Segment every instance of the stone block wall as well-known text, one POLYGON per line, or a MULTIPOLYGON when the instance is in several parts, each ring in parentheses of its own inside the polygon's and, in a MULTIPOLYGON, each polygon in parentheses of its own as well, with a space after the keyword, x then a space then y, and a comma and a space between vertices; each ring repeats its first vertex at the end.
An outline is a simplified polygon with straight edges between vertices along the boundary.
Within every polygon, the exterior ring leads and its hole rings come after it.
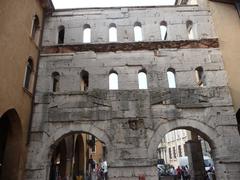
POLYGON ((43 45, 46 46, 57 44, 58 30, 59 26, 65 26, 65 33, 64 44, 74 44, 83 42, 83 33, 84 25, 87 24, 91 26, 91 43, 109 43, 109 25, 113 23, 117 26, 117 36, 118 42, 134 42, 134 24, 137 22, 141 23, 143 37, 143 41, 152 41, 161 40, 160 23, 164 20, 167 24, 167 40, 183 40, 188 39, 188 34, 186 26, 186 22, 190 19, 193 23, 193 28, 195 36, 195 39, 211 38, 216 37, 212 24, 213 22, 209 10, 206 8, 200 8, 197 6, 187 6, 177 7, 173 6, 159 7, 141 7, 137 8, 133 7, 113 8, 80 9, 68 11, 55 11, 51 17, 46 19, 43 38, 43 45))
POLYGON ((84 132, 92 134, 106 144, 110 179, 137 179, 141 175, 145 175, 147 179, 157 179, 157 148, 162 138, 168 132, 174 129, 182 128, 194 131, 206 139, 212 148, 217 178, 234 180, 239 174, 240 154, 238 153, 240 144, 236 123, 222 58, 215 35, 209 10, 203 6, 179 6, 173 7, 98 8, 56 11, 46 19, 45 29, 43 37, 43 48, 40 59, 30 142, 28 160, 26 171, 26 180, 48 179, 53 147, 67 133, 84 132), (133 27, 135 22, 141 22, 144 42, 133 42, 133 27), (84 24, 89 24, 92 29, 92 43, 82 45, 82 33, 84 24), (118 43, 108 43, 108 29, 110 23, 115 23, 118 31, 118 43), (143 69, 146 71, 147 77, 148 89, 144 90, 138 89, 138 72, 143 69), (119 90, 109 90, 109 74, 113 69, 118 74, 119 90), (80 74, 83 69, 89 73, 89 86, 87 91, 80 91, 80 74), (196 40, 188 40, 186 26, 186 20, 192 20, 197 32, 196 40), (160 41, 159 23, 163 20, 168 23, 168 41, 160 41), (205 86, 200 88, 196 81, 195 68, 200 66, 204 69, 205 86), (61 25, 65 25, 65 43, 61 45, 56 45, 57 35, 57 28, 61 25), (176 88, 169 88, 167 76, 168 67, 175 70, 176 88), (60 86, 58 92, 53 92, 52 72, 58 72, 60 76, 59 81, 60 86))
POLYGON ((161 88, 168 88, 167 70, 171 68, 175 69, 176 83, 177 88, 193 88, 198 86, 196 79, 195 68, 201 66, 204 70, 206 85, 206 87, 225 86, 227 85, 227 79, 219 49, 206 49, 158 49, 159 56, 154 55, 154 51, 146 51, 116 52, 107 52, 103 53, 97 52, 80 52, 72 54, 48 55, 49 54, 42 55, 39 70, 39 79, 37 87, 37 91, 44 92, 52 92, 52 72, 60 72, 60 92, 80 91, 80 73, 83 69, 89 73, 89 90, 98 89, 109 89, 109 74, 112 69, 118 73, 119 90, 127 90, 138 89, 138 72, 145 68, 147 75, 148 89, 161 88))

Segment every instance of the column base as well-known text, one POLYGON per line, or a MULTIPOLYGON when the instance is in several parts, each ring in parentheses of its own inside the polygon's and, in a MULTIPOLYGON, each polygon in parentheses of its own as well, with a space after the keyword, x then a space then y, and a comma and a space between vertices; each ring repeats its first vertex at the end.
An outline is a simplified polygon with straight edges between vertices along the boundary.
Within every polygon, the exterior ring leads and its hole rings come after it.
POLYGON ((137 180, 146 178, 144 179, 146 180, 157 180, 158 178, 157 167, 150 166, 152 167, 109 167, 108 172, 108 176, 110 180, 137 180))

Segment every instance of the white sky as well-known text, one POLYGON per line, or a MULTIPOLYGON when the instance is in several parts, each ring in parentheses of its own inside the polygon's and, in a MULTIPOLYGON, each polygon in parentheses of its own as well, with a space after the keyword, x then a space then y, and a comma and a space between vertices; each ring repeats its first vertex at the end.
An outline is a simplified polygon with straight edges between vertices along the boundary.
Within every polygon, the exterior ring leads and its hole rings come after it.
POLYGON ((169 86, 169 88, 176 88, 176 84, 175 77, 174 73, 173 73, 170 71, 168 71, 167 74, 169 86))
POLYGON ((115 73, 111 73, 109 76, 109 89, 112 90, 118 90, 118 75, 115 73))
POLYGON ((56 9, 73 8, 95 7, 107 7, 126 6, 142 6, 161 5, 173 5, 175 2, 175 0, 52 0, 53 3, 56 9))
POLYGON ((138 77, 139 89, 148 89, 147 84, 147 77, 145 73, 144 72, 140 72, 139 74, 138 72, 138 77))

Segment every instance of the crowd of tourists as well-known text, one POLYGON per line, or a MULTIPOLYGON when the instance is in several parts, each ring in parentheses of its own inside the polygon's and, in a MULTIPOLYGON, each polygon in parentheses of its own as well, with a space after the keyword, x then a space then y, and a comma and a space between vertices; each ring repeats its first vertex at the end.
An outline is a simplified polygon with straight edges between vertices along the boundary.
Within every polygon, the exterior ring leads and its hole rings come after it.
POLYGON ((177 179, 186 180, 190 180, 191 178, 189 171, 189 170, 188 166, 181 166, 183 167, 178 166, 178 168, 176 170, 176 175, 177 179))
MULTIPOLYGON (((172 176, 174 180, 190 180, 191 178, 189 167, 187 165, 185 166, 178 166, 175 170, 174 166, 168 165, 170 167, 166 168, 166 165, 164 165, 158 164, 157 169, 158 167, 158 172, 159 180, 161 180, 161 177, 166 176, 172 176)), ((203 179, 206 180, 215 180, 215 178, 214 167, 209 165, 208 171, 207 169, 206 171, 203 179)))
POLYGON ((105 160, 100 160, 99 164, 98 162, 97 164, 96 161, 94 161, 90 156, 89 163, 90 167, 90 171, 89 175, 87 179, 92 180, 107 180, 108 178, 108 168, 107 161, 105 160))

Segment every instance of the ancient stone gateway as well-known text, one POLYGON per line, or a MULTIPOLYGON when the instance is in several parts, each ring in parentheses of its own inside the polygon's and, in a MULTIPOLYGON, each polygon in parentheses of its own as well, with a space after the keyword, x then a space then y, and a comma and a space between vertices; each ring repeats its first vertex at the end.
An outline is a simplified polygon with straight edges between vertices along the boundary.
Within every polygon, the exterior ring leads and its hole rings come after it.
POLYGON ((144 174, 147 180, 152 179, 157 179, 156 162, 157 158, 156 151, 162 137, 171 130, 182 128, 189 129, 205 137, 210 144, 216 169, 217 179, 236 180, 240 175, 239 167, 240 163, 240 141, 230 95, 227 85, 227 80, 217 39, 213 29, 211 16, 206 6, 200 4, 196 6, 166 7, 109 8, 55 11, 46 21, 43 38, 43 47, 40 60, 33 118, 29 148, 28 161, 26 168, 26 180, 48 180, 53 146, 65 136, 75 132, 86 132, 92 134, 105 143, 107 150, 107 160, 109 164, 109 179, 138 179, 139 175, 144 174), (117 30, 117 42, 108 43, 108 31, 111 23, 114 23, 117 30), (141 71, 147 75, 147 89, 138 89, 138 75, 141 71), (142 42, 134 42, 134 24, 142 27, 142 42), (118 90, 109 90, 109 77, 113 72, 118 81, 118 90), (167 76, 169 70, 175 75, 176 83, 176 88, 169 88, 167 76), (90 29, 91 34, 90 43, 82 43, 84 27, 90 29), (163 19, 167 28, 167 36, 161 39, 160 26, 163 19), (192 23, 193 34, 189 37, 189 19, 192 23))

